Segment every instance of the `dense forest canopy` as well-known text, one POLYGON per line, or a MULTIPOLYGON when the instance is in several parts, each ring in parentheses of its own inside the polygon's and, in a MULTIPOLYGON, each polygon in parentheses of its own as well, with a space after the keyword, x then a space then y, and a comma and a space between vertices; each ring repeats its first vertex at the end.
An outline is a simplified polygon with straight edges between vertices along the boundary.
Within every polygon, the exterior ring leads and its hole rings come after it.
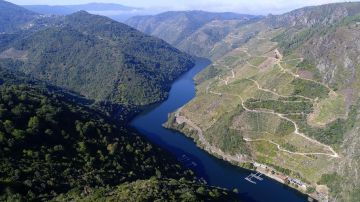
POLYGON ((193 59, 188 55, 179 51, 160 39, 148 36, 126 25, 101 16, 92 15, 82 11, 65 17, 54 17, 54 19, 43 19, 33 28, 12 34, 5 34, 0 45, 0 63, 5 67, 18 70, 54 84, 77 92, 97 101, 107 100, 129 106, 142 106, 161 101, 166 97, 171 82, 194 65, 193 59))
MULTIPOLYGON (((191 171, 184 169, 172 158, 134 133, 114 122, 100 111, 80 104, 73 101, 73 95, 69 95, 65 92, 61 93, 53 91, 46 86, 31 81, 21 76, 17 76, 7 70, 1 69, 0 74, 1 81, 0 90, 0 155, 1 161, 0 168, 0 186, 1 200, 13 200, 17 199, 36 200, 47 200, 60 194, 65 193, 71 190, 90 194, 99 188, 108 189, 113 186, 119 185, 126 182, 135 182, 140 179, 146 180, 152 177, 160 179, 174 179, 169 181, 177 184, 181 178, 189 189, 193 189, 201 187, 206 190, 213 190, 217 193, 214 197, 228 197, 226 192, 198 184, 189 183, 195 179, 191 171)), ((123 192, 117 197, 126 197, 123 192)), ((168 189, 169 195, 173 191, 168 189)), ((198 196, 204 197, 204 193, 198 196)))

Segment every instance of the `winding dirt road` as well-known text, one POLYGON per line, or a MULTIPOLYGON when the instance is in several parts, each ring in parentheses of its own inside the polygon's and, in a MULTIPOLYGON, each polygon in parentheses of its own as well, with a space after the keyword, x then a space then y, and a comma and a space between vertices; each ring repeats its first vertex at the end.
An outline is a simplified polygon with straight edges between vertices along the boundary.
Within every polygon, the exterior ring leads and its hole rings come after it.
MULTIPOLYGON (((241 99, 241 104, 244 109, 249 112, 258 113, 264 113, 276 115, 282 119, 290 122, 294 125, 295 129, 294 133, 304 138, 313 143, 320 145, 329 150, 332 154, 326 153, 306 153, 292 152, 281 148, 280 145, 270 140, 261 139, 253 140, 248 138, 244 138, 244 140, 249 142, 256 141, 268 141, 273 144, 277 145, 278 149, 281 151, 293 154, 302 155, 324 155, 335 158, 339 158, 339 154, 331 147, 320 142, 307 136, 299 131, 299 127, 297 123, 291 119, 285 116, 291 114, 285 114, 277 113, 273 111, 269 110, 252 110, 247 108, 244 103, 244 99, 240 95, 223 93, 219 92, 215 92, 210 90, 209 91, 211 82, 207 87, 206 92, 219 96, 225 95, 236 96, 241 99)), ((277 96, 286 98, 295 97, 299 97, 308 100, 313 101, 313 99, 301 95, 289 96, 281 95, 269 89, 262 88, 259 83, 255 80, 248 78, 248 80, 254 82, 259 90, 273 94, 277 96)), ((189 125, 197 130, 198 132, 200 141, 209 144, 210 147, 212 147, 206 140, 202 133, 201 129, 192 122, 184 117, 179 120, 181 120, 187 123, 191 123, 189 125), (201 139, 200 137, 201 133, 201 139)), ((275 53, 277 56, 277 64, 283 71, 288 73, 297 78, 300 76, 289 70, 282 68, 281 62, 283 57, 276 48, 275 53)), ((226 80, 218 78, 226 83, 224 85, 228 85, 230 79, 235 78, 235 73, 231 68, 232 76, 227 77, 226 80)), ((322 85, 329 89, 330 91, 336 93, 332 89, 325 85, 319 82, 309 79, 305 79, 322 85)))

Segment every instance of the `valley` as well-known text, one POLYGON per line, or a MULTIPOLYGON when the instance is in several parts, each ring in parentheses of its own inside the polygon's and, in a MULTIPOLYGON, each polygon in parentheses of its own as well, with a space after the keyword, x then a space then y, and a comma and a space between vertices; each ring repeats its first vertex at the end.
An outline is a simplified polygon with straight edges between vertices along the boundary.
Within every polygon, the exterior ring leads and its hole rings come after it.
POLYGON ((304 201, 308 200, 329 201, 359 201, 360 197, 360 137, 360 98, 360 2, 335 3, 301 8, 282 14, 261 16, 228 12, 188 11, 170 11, 154 15, 130 17, 125 24, 109 18, 78 10, 109 11, 116 9, 131 12, 137 7, 100 3, 65 6, 20 6, 0 0, 0 172, 0 200, 9 201, 126 201, 304 201))
MULTIPOLYGON (((235 157, 226 154, 214 146, 211 146, 201 135, 200 140, 204 145, 194 143, 192 139, 186 137, 183 133, 179 133, 171 129, 167 129, 168 125, 163 123, 168 119, 168 114, 181 107, 192 99, 195 95, 195 86, 192 78, 201 70, 207 68, 209 61, 203 59, 199 59, 195 67, 175 81, 171 88, 169 98, 164 102, 148 111, 143 112, 132 121, 131 125, 150 140, 173 154, 181 162, 187 167, 191 168, 199 178, 206 181, 208 185, 223 187, 232 190, 239 190, 238 196, 240 200, 249 201, 278 201, 282 200, 291 201, 306 201, 306 196, 271 179, 264 177, 262 181, 255 185, 251 186, 245 179, 246 176, 250 175, 252 171, 248 169, 252 169, 251 164, 247 163, 241 163, 246 169, 242 169, 226 162, 231 160, 236 161, 240 161, 239 155, 235 157), (204 150, 198 147, 199 146, 210 150, 220 158, 215 158, 204 150), (225 160, 220 160, 221 156, 225 160)), ((177 121, 183 121, 198 131, 200 135, 202 134, 201 129, 184 117, 182 117, 177 121)), ((188 134, 192 131, 184 131, 188 134)))

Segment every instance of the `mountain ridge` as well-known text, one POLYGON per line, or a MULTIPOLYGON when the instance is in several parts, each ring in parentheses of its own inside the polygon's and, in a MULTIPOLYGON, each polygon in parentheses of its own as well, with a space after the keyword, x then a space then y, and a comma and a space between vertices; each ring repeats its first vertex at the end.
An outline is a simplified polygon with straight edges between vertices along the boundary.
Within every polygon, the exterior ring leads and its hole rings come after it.
POLYGON ((2 26, 0 28, 0 33, 2 33, 6 31, 8 32, 12 32, 16 31, 20 29, 25 29, 31 26, 30 22, 40 17, 40 15, 36 13, 17 6, 6 1, 2 0, 0 2, 0 7, 2 8, 2 12, 0 14, 0 22, 2 26))
POLYGON ((82 10, 89 11, 114 11, 112 10, 127 11, 136 9, 140 9, 139 8, 131 7, 113 3, 97 3, 93 2, 95 3, 80 4, 76 5, 55 5, 51 6, 47 5, 22 5, 22 7, 35 12, 43 14, 53 14, 66 15, 74 13, 82 10))
MULTIPOLYGON (((218 42, 224 39, 229 34, 215 36, 208 30, 210 29, 215 30, 217 26, 221 26, 217 29, 221 30, 222 23, 226 24, 229 21, 235 20, 241 26, 256 21, 262 17, 228 12, 222 13, 215 13, 203 11, 171 11, 151 16, 141 16, 128 19, 125 23, 137 29, 146 33, 160 38, 188 53, 200 57, 204 57, 211 58, 211 50, 210 46, 214 46, 218 42), (201 43, 193 39, 196 37, 202 39, 201 43), (201 45, 205 43, 205 48, 201 45), (199 51, 202 47, 204 50, 199 51), (216 22, 220 22, 217 25, 216 22)), ((227 53, 226 51, 220 50, 221 54, 227 53)))
POLYGON ((55 15, 60 16, 69 15, 79 11, 84 10, 93 14, 103 15, 111 18, 118 21, 123 22, 129 18, 138 15, 150 13, 153 13, 154 11, 146 9, 134 7, 126 6, 120 4, 108 3, 88 3, 90 4, 68 5, 55 5, 51 6, 47 5, 23 5, 22 7, 40 14, 47 15, 55 15))
POLYGON ((65 17, 57 24, 29 34, 29 36, 19 37, 3 48, 3 65, 11 65, 19 70, 61 86, 77 91, 91 99, 100 100, 108 99, 121 104, 140 106, 157 102, 166 97, 171 82, 194 65, 192 58, 172 47, 163 41, 143 34, 125 24, 119 23, 108 18, 89 14, 85 10, 65 17), (7 56, 12 49, 28 54, 25 60, 18 60, 7 56), (47 53, 47 58, 44 58, 43 52, 47 53), (141 83, 147 81, 147 86, 141 83), (105 77, 111 75, 110 79, 105 77))

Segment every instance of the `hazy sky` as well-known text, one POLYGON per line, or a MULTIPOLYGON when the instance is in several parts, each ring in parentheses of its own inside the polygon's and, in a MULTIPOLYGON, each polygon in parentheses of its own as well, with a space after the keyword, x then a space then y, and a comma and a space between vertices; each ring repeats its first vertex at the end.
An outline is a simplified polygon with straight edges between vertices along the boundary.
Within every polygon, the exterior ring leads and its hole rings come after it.
POLYGON ((7 0, 16 4, 26 5, 33 4, 61 5, 74 4, 79 4, 93 2, 116 3, 130 6, 150 8, 161 8, 164 10, 197 10, 220 11, 228 11, 253 14, 265 14, 272 13, 277 14, 305 6, 339 2, 344 2, 344 0, 7 0))

